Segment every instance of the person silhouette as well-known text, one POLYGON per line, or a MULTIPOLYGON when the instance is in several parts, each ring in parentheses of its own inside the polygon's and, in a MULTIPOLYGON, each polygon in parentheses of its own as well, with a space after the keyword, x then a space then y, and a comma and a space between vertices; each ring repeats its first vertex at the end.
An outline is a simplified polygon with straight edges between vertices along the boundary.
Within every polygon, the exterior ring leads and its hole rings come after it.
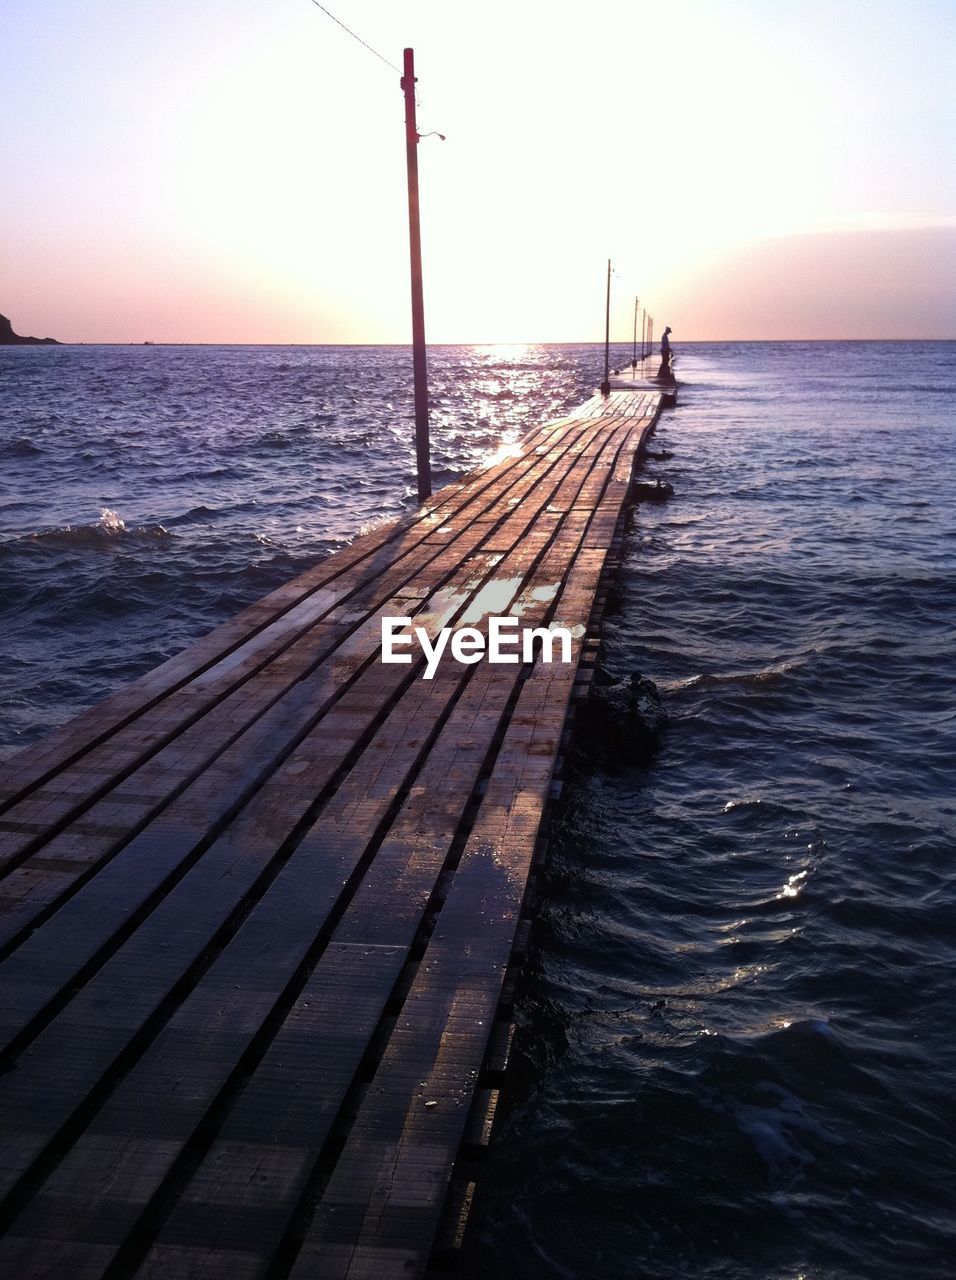
POLYGON ((672 377, 671 362, 671 345, 669 336, 672 331, 669 325, 662 334, 660 347, 661 363, 658 376, 668 378, 672 377))

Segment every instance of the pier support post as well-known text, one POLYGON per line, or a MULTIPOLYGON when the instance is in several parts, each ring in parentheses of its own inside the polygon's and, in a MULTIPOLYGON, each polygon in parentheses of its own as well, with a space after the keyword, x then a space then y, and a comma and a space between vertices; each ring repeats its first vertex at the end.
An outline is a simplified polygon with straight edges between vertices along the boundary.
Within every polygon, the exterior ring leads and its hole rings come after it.
POLYGON ((425 339, 417 151, 419 139, 417 128, 415 93, 414 50, 406 47, 403 62, 404 74, 400 83, 405 96, 405 114, 411 283, 413 357, 418 502, 422 504, 431 494, 427 375, 425 339))

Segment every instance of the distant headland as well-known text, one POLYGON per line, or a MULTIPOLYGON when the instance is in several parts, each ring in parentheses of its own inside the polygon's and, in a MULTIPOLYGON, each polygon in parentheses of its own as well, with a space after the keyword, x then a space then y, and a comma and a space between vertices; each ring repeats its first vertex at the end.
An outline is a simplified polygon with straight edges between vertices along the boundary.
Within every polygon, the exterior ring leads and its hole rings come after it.
POLYGON ((58 340, 49 337, 43 338, 38 338, 30 336, 22 336, 15 333, 11 322, 6 316, 0 315, 0 345, 32 345, 49 344, 58 345, 58 340))

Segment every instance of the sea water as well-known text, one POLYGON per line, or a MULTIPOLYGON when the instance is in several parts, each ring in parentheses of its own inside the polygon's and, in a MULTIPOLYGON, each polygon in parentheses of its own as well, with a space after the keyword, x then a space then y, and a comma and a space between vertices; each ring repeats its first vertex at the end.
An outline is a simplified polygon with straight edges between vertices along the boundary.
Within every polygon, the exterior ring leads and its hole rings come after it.
MULTIPOLYGON (((467 1276, 541 1278, 936 1277, 956 1274, 956 1034, 956 875, 953 768, 956 751, 956 463, 953 451, 956 343, 736 344, 679 347, 680 406, 662 416, 648 473, 673 483, 674 499, 634 510, 615 604, 605 621, 605 667, 613 679, 639 672, 659 686, 669 722, 650 757, 578 756, 559 817, 521 997, 515 1064, 464 1252, 467 1276)), ((0 753, 11 754, 349 540, 361 527, 415 506, 409 356, 404 348, 77 347, 0 349, 0 753)), ((429 354, 436 486, 453 479, 587 397, 603 370, 599 347, 434 347, 429 354)))

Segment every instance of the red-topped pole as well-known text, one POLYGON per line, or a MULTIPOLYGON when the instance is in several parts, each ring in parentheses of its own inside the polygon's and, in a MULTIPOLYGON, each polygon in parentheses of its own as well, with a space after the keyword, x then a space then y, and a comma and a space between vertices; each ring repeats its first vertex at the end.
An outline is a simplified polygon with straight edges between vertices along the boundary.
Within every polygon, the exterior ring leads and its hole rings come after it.
POLYGON ((608 396, 610 391, 609 340, 610 294, 611 276, 611 261, 609 258, 607 266, 606 309, 605 342, 604 367, 604 379, 600 387, 600 393, 604 396, 608 396))
POLYGON ((417 153, 418 141, 415 94, 414 51, 407 47, 404 51, 404 73, 401 83, 405 98, 405 111, 411 283, 414 390, 416 437, 417 485, 419 504, 431 495, 427 375, 424 317, 417 153))

